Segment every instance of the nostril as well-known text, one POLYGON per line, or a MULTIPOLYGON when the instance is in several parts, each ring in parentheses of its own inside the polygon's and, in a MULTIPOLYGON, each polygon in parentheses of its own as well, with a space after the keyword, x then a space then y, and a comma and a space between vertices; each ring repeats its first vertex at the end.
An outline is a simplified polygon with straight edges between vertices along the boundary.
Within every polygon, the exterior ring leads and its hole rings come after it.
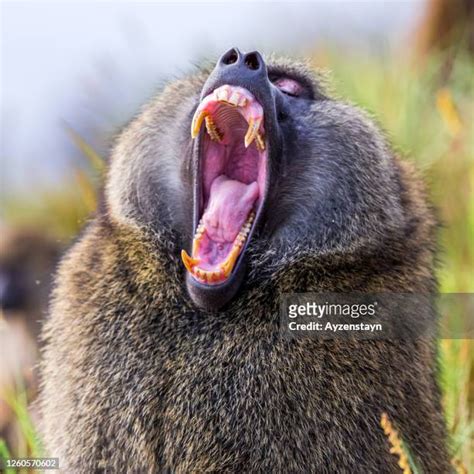
POLYGON ((260 62, 259 55, 256 53, 250 53, 246 55, 245 59, 245 63, 248 68, 252 70, 258 70, 260 67, 260 62))
POLYGON ((222 63, 226 65, 230 65, 235 63, 238 61, 239 57, 238 51, 233 48, 226 53, 225 53, 223 57, 222 58, 222 63))

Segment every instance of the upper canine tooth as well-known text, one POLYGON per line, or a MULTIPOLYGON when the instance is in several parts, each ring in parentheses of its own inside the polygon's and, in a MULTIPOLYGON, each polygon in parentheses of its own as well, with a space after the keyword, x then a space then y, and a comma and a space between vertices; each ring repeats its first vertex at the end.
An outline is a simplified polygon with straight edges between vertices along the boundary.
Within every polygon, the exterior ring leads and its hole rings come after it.
POLYGON ((248 125, 248 129, 245 136, 244 141, 245 146, 246 148, 253 142, 257 135, 262 119, 257 117, 256 121, 252 116, 249 120, 248 125))
POLYGON ((191 135, 193 139, 197 137, 199 133, 202 123, 205 117, 207 117, 208 113, 204 110, 198 108, 195 113, 192 121, 191 130, 191 135))

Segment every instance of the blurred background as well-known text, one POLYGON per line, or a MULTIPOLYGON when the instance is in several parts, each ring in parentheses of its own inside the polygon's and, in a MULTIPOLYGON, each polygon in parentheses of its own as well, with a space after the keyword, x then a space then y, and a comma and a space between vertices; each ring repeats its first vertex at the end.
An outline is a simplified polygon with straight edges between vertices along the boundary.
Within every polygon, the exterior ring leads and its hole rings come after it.
MULTIPOLYGON (((95 209, 97 191, 113 139, 138 108, 169 80, 186 74, 205 60, 215 58, 229 47, 309 57, 315 66, 325 71, 332 93, 359 105, 372 114, 387 134, 398 153, 415 163, 425 176, 441 219, 439 280, 441 293, 474 293, 474 94, 474 0, 328 1, 295 3, 213 2, 208 3, 68 2, 1 2, 0 246, 0 457, 41 456, 41 442, 36 433, 37 415, 34 402, 37 391, 38 332, 47 308, 47 297, 57 261, 95 209)), ((440 340, 441 384, 455 467, 460 472, 474 472, 474 341, 466 336, 440 340)), ((443 325, 464 325, 465 308, 453 316, 452 308, 443 312, 443 325)))

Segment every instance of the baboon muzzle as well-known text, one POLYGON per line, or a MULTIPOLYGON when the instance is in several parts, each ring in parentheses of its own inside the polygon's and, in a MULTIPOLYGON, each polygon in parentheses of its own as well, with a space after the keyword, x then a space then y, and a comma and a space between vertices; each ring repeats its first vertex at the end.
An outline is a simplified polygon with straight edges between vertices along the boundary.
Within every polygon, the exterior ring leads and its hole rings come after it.
POLYGON ((201 306, 214 309, 220 307, 234 295, 240 284, 244 270, 244 254, 261 218, 269 181, 269 151, 272 147, 272 131, 276 128, 274 87, 269 80, 266 66, 259 52, 243 53, 233 47, 220 58, 205 84, 191 124, 191 136, 195 140, 193 163, 194 204, 194 221, 193 236, 189 251, 182 250, 182 259, 187 271, 187 283, 192 297, 201 306))

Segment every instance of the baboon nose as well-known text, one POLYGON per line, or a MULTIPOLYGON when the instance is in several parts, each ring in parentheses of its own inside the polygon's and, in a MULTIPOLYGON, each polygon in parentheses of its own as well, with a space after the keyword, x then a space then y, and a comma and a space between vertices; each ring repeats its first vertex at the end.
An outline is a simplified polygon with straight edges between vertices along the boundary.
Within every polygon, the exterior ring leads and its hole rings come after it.
POLYGON ((266 71, 265 64, 262 57, 259 52, 255 51, 248 53, 243 53, 236 48, 232 48, 222 55, 218 62, 217 67, 219 69, 223 72, 229 73, 233 73, 237 76, 243 79, 257 79, 258 76, 266 76, 266 71))

